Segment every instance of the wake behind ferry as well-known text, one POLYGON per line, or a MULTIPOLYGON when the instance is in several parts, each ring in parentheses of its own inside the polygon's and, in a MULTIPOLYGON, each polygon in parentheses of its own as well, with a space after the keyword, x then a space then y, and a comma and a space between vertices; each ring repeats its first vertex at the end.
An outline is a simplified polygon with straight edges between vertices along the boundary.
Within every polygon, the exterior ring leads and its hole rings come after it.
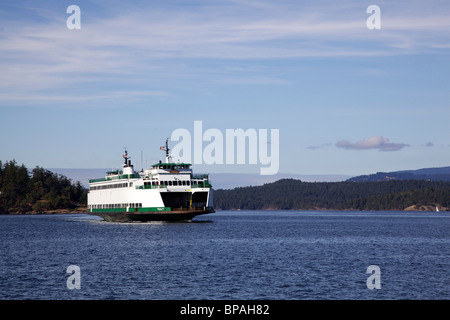
POLYGON ((191 220, 195 216, 214 212, 213 201, 213 191, 208 174, 194 175, 190 163, 173 163, 169 154, 168 139, 166 145, 160 149, 166 152, 165 162, 160 161, 149 168, 136 173, 125 148, 124 160, 122 170, 108 171, 104 178, 89 180, 88 205, 88 213, 102 217, 105 221, 131 222, 191 220))

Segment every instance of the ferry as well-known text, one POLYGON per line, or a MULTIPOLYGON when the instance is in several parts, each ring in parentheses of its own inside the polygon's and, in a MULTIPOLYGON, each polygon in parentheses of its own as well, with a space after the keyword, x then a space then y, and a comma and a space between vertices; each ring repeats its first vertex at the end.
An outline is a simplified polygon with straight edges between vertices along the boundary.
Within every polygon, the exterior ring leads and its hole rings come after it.
POLYGON ((108 171, 104 178, 89 180, 88 203, 88 214, 102 217, 105 221, 120 222, 176 221, 191 220, 196 216, 215 212, 213 202, 213 190, 208 174, 194 175, 190 163, 173 162, 169 152, 168 139, 165 146, 159 148, 167 153, 165 162, 160 161, 147 169, 136 172, 125 148, 124 161, 121 170, 108 171))

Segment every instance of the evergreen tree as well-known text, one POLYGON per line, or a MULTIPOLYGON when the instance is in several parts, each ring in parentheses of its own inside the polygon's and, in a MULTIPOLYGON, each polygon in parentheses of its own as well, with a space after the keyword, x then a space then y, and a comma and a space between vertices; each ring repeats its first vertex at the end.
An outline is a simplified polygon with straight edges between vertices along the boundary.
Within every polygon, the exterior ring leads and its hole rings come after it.
POLYGON ((38 167, 33 169, 30 176, 27 168, 22 164, 21 166, 17 165, 16 161, 13 160, 5 163, 0 162, 0 213, 12 213, 41 212, 46 210, 59 209, 70 209, 80 205, 86 204, 87 192, 79 182, 73 184, 71 180, 64 176, 55 174, 48 170, 38 167))

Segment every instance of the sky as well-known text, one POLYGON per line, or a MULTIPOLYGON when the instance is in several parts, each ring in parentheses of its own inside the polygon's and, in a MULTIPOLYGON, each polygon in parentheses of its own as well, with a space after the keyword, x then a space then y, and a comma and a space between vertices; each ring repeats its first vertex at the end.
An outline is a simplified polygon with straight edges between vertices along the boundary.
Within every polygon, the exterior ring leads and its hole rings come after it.
MULTIPOLYGON (((440 1, 312 1, 201 0, 155 1, 24 1, 0 1, 0 161, 14 160, 28 167, 61 168, 116 168, 121 166, 125 146, 137 167, 148 166, 165 157, 160 148, 176 129, 186 129, 194 137, 194 123, 201 121, 203 132, 211 129, 224 134, 230 129, 279 130, 279 141, 270 141, 279 158, 277 173, 316 175, 357 175, 388 171, 450 166, 450 1, 440 1), (366 21, 377 18, 380 29, 368 28, 366 21), (378 5, 379 17, 367 12, 370 5, 378 5), (79 15, 68 9, 71 4, 80 7, 79 15)), ((232 164, 194 164, 195 171, 226 173, 258 173, 264 165, 259 157, 256 163, 232 164)), ((204 140, 201 145, 204 150, 210 142, 204 140)), ((168 141, 172 148, 180 142, 168 141)))

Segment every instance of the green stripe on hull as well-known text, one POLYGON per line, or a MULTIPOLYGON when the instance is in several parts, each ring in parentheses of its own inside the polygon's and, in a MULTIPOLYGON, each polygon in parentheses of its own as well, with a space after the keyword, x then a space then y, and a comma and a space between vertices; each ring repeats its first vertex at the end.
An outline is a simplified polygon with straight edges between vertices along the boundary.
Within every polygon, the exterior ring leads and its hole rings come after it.
MULTIPOLYGON (((156 212, 169 211, 172 209, 169 207, 146 207, 144 208, 129 208, 128 212, 156 212)), ((91 212, 93 213, 97 212, 99 213, 114 212, 127 212, 127 208, 108 208, 104 209, 91 209, 90 213, 91 212)))
POLYGON ((105 221, 116 222, 138 222, 161 221, 181 221, 192 220, 195 216, 200 215, 206 214, 215 212, 213 208, 206 208, 202 209, 184 209, 180 210, 160 211, 157 210, 152 212, 94 212, 89 212, 90 215, 96 215, 102 217, 105 221))

